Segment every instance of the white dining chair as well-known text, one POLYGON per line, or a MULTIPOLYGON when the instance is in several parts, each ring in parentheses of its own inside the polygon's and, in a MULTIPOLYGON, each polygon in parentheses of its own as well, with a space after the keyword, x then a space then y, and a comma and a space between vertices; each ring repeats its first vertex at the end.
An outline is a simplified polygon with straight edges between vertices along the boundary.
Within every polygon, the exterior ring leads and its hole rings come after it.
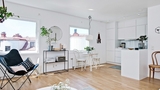
POLYGON ((80 52, 76 49, 74 49, 73 52, 74 52, 74 56, 76 61, 76 65, 74 67, 74 71, 78 65, 78 67, 81 67, 81 71, 83 71, 83 68, 86 69, 86 59, 80 56, 80 52))
POLYGON ((93 64, 96 68, 97 70, 97 67, 101 66, 100 65, 100 57, 99 57, 97 52, 92 52, 91 56, 92 58, 93 64))

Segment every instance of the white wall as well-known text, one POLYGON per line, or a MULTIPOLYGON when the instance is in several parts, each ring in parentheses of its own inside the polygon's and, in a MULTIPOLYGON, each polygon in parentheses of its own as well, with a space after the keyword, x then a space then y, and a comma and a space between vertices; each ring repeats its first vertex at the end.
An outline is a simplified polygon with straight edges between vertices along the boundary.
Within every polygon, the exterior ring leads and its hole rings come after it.
MULTIPOLYGON (((40 27, 44 26, 48 28, 49 28, 52 26, 57 26, 61 28, 63 33, 63 36, 61 40, 59 41, 58 42, 65 45, 68 50, 69 48, 69 40, 70 42, 69 36, 69 32, 70 26, 72 26, 84 28, 88 28, 89 26, 88 16, 87 15, 85 19, 83 18, 81 18, 67 15, 55 12, 53 12, 36 8, 25 6, 17 4, 15 4, 7 2, 6 4, 8 11, 10 11, 14 13, 15 14, 20 16, 20 20, 22 18, 27 19, 34 20, 38 21, 39 25, 38 24, 37 31, 38 35, 40 34, 40 27)), ((93 40, 90 44, 95 47, 101 58, 101 63, 103 63, 106 61, 105 56, 105 36, 105 25, 106 23, 95 21, 93 20, 91 23, 91 29, 90 33, 94 36, 94 42, 93 40), (96 40, 98 36, 98 32, 100 32, 101 36, 101 44, 97 44, 96 41, 96 40)), ((22 55, 23 60, 24 59, 27 57, 31 57, 31 59, 36 60, 39 56, 40 60, 40 70, 42 71, 43 52, 43 50, 47 49, 47 45, 46 41, 44 37, 38 36, 39 39, 39 53, 33 54, 26 54, 22 55)), ((94 17, 93 18, 94 20, 94 17)))
MULTIPOLYGON (((160 5, 156 6, 155 6, 148 8, 148 64, 151 64, 152 62, 151 58, 151 54, 153 51, 160 50, 160 43, 159 38, 160 40, 160 34, 155 33, 155 28, 159 26, 160 26, 160 5)), ((159 78, 160 80, 160 73, 155 73, 155 78, 159 78)), ((160 58, 158 60, 160 65, 160 58)))

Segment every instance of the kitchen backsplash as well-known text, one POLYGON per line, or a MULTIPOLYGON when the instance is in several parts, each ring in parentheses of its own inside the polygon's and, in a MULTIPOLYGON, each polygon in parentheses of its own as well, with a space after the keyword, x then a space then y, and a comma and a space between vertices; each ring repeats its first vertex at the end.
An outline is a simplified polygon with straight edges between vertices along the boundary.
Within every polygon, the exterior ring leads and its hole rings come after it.
MULTIPOLYGON (((119 47, 121 43, 125 43, 125 48, 138 48, 138 45, 139 41, 133 41, 135 40, 131 41, 127 40, 129 41, 120 41, 119 47)), ((145 44, 145 49, 147 49, 147 41, 143 41, 145 44)))

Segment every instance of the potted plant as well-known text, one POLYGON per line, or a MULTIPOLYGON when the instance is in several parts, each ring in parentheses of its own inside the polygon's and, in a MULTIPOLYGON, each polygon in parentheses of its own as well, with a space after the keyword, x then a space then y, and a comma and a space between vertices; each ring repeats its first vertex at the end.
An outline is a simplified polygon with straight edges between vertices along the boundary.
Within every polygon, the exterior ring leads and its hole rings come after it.
POLYGON ((43 26, 39 29, 41 29, 41 31, 40 35, 43 36, 47 37, 46 43, 47 42, 49 46, 49 50, 51 50, 51 41, 55 41, 56 39, 51 37, 51 34, 54 32, 50 29, 47 29, 47 28, 43 26))
POLYGON ((0 21, 1 23, 6 19, 13 16, 14 14, 11 12, 7 12, 7 7, 0 7, 0 21))
POLYGON ((144 45, 143 41, 147 40, 148 38, 145 34, 144 36, 140 36, 139 38, 135 39, 140 41, 139 45, 139 49, 144 49, 145 48, 144 45))
POLYGON ((88 46, 84 48, 88 53, 93 50, 94 50, 94 47, 92 47, 88 46))

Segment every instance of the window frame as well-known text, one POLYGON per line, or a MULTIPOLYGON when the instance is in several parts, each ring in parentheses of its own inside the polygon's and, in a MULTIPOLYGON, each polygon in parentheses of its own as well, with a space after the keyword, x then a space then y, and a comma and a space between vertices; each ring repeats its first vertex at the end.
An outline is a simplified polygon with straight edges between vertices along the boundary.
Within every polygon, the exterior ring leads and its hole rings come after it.
MULTIPOLYGON (((70 45, 70 41, 71 43, 70 38, 70 29, 71 27, 74 28, 87 29, 88 31, 88 36, 90 34, 90 30, 89 29, 84 27, 74 26, 70 25, 69 28, 69 50, 72 51, 74 50, 71 50, 70 45)), ((81 52, 85 52, 85 50, 78 50, 81 52)), ((90 41, 89 44, 90 46, 90 41)))
MULTIPOLYGON (((35 44, 36 50, 34 51, 19 51, 20 54, 38 54, 39 52, 39 48, 40 50, 39 46, 39 42, 40 44, 39 39, 40 35, 38 34, 40 33, 39 30, 39 25, 40 21, 36 19, 26 18, 21 17, 17 18, 11 17, 13 18, 8 18, 11 19, 23 21, 35 22, 36 24, 35 35, 36 41, 35 39, 35 44)), ((6 54, 10 51, 0 51, 0 54, 6 54)), ((5 22, 5 21, 4 20, 4 22, 5 22)))

